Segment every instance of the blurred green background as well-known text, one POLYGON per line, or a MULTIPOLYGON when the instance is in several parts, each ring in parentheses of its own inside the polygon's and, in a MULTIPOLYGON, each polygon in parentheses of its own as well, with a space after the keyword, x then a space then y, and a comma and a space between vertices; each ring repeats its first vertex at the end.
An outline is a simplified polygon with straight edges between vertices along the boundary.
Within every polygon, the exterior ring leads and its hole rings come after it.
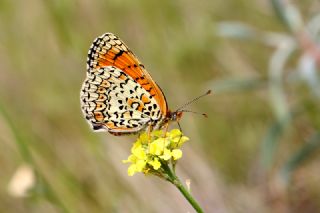
POLYGON ((0 0, 0 163, 1 167, 0 190, 0 212, 194 212, 174 186, 159 179, 139 174, 132 177, 127 177, 127 166, 120 162, 130 154, 130 147, 136 136, 115 137, 107 133, 92 133, 80 110, 79 91, 86 72, 86 57, 88 49, 95 37, 107 32, 112 32, 122 38, 136 54, 165 93, 169 106, 172 110, 211 88, 214 94, 194 103, 189 109, 209 114, 208 119, 192 114, 185 114, 181 122, 184 133, 192 139, 184 145, 184 155, 177 167, 179 175, 184 179, 190 179, 192 193, 207 212, 320 212, 320 172, 319 168, 320 126, 319 42, 320 20, 320 2, 315 0, 296 1, 264 0, 195 1, 115 0, 104 1, 94 0, 18 1, 0 0), (22 184, 29 181, 30 188, 26 193, 22 184))

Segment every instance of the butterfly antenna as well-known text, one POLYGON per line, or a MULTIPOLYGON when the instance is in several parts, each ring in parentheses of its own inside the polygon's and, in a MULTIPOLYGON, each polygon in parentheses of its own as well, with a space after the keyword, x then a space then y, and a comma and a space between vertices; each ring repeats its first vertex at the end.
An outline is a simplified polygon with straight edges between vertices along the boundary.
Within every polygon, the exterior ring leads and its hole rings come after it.
MULTIPOLYGON (((181 109, 182 109, 196 101, 201 98, 210 94, 211 94, 211 90, 208 90, 207 92, 199 96, 188 102, 182 106, 177 109, 176 112, 181 111, 181 109)), ((197 114, 197 112, 192 112, 195 113, 197 114)), ((185 112, 187 111, 186 109, 185 112)), ((199 112, 198 114, 200 114, 199 112)))
POLYGON ((182 110, 179 112, 188 112, 201 115, 205 117, 206 118, 208 118, 208 115, 206 113, 202 113, 194 111, 186 110, 182 110))

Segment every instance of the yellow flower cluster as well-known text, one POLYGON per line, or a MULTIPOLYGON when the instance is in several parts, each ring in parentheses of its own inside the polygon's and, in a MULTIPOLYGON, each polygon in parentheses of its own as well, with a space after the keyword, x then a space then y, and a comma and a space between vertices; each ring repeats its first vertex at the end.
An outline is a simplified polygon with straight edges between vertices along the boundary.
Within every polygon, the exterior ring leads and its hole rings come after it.
POLYGON ((138 172, 148 173, 152 173, 156 174, 160 172, 162 164, 166 163, 167 164, 169 160, 175 161, 182 157, 182 152, 180 148, 184 142, 190 139, 182 135, 181 131, 177 129, 173 129, 165 134, 162 130, 153 131, 150 135, 146 133, 141 134, 131 149, 131 154, 127 160, 123 160, 123 163, 131 163, 128 169, 128 175, 131 176, 138 172))

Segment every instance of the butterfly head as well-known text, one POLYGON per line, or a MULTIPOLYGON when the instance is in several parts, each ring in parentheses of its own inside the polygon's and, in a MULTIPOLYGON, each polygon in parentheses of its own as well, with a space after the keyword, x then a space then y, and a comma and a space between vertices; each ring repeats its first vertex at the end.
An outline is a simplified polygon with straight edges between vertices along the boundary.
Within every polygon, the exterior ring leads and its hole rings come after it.
POLYGON ((179 110, 173 112, 169 111, 167 115, 168 121, 175 121, 179 122, 183 114, 183 111, 177 111, 179 110))

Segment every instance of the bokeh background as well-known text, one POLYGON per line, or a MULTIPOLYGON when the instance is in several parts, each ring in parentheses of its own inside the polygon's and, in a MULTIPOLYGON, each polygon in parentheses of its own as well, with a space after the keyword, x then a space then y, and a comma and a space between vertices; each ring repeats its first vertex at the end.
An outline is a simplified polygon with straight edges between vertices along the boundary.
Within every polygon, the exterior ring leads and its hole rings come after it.
POLYGON ((22 1, 0 0, 0 212, 194 212, 178 190, 168 183, 157 178, 139 174, 132 177, 127 177, 127 165, 120 162, 130 154, 130 147, 136 136, 115 137, 107 133, 92 133, 80 110, 79 91, 86 72, 86 54, 94 38, 106 32, 113 32, 125 41, 136 54, 165 93, 172 110, 211 88, 215 94, 202 99, 190 106, 191 110, 208 113, 209 118, 186 113, 181 122, 184 133, 192 139, 183 148, 184 156, 177 165, 178 173, 183 180, 190 179, 192 193, 207 212, 320 212, 320 131, 320 91, 319 76, 320 54, 319 46, 320 16, 320 3, 316 0, 293 1, 277 0, 214 0, 184 0, 170 1, 140 0, 136 1, 124 0, 51 0, 46 1, 36 0, 22 1))

